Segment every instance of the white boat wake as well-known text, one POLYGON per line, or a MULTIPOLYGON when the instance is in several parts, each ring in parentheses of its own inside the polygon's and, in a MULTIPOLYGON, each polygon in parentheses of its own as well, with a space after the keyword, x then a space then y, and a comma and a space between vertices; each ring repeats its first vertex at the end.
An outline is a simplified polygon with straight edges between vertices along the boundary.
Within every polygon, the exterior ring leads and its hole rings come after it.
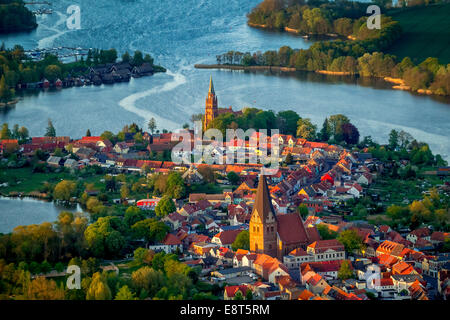
POLYGON ((38 41, 38 48, 47 48, 52 46, 54 42, 54 40, 58 38, 64 34, 71 31, 65 27, 65 30, 61 30, 56 27, 58 27, 63 24, 65 25, 67 17, 66 15, 58 11, 55 11, 59 18, 59 20, 51 27, 41 23, 40 26, 41 26, 48 30, 55 32, 53 35, 43 38, 38 41))
POLYGON ((186 83, 186 77, 180 73, 174 73, 169 70, 167 70, 166 74, 173 77, 173 81, 168 82, 161 86, 156 87, 143 91, 135 93, 121 100, 119 104, 122 108, 137 115, 141 117, 147 121, 153 117, 156 121, 156 122, 160 124, 164 123, 164 127, 168 129, 179 129, 179 124, 171 120, 161 116, 153 112, 136 107, 135 103, 139 100, 159 92, 165 92, 170 91, 183 84, 186 83))

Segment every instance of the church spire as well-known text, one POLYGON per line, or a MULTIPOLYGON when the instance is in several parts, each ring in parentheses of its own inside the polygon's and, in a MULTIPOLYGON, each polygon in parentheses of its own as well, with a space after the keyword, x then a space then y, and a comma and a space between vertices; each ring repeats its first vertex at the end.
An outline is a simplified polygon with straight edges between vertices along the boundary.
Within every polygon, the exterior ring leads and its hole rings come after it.
POLYGON ((272 213, 276 220, 275 212, 272 205, 271 197, 265 176, 260 174, 259 181, 257 189, 255 202, 254 205, 253 212, 259 215, 261 221, 265 221, 270 213, 272 213))
POLYGON ((210 77, 209 92, 211 94, 215 95, 215 92, 213 84, 212 75, 210 77))

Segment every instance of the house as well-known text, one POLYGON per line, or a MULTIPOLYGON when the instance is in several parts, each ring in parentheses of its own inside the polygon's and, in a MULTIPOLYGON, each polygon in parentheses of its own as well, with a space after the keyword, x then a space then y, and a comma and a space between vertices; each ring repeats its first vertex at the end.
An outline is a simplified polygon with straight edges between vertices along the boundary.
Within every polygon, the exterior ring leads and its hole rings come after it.
POLYGON ((253 270, 249 267, 234 267, 232 268, 228 268, 214 271, 213 274, 215 276, 221 278, 229 279, 243 276, 247 274, 253 270))
POLYGON ((197 193, 191 193, 189 196, 189 202, 191 203, 195 203, 201 200, 208 200, 211 204, 215 204, 219 202, 230 202, 228 201, 227 201, 225 193, 219 194, 215 194, 197 193))
POLYGON ((450 233, 447 233, 435 231, 435 232, 432 233, 430 238, 430 242, 434 244, 437 244, 445 242, 446 239, 450 237, 450 233))
POLYGON ((205 256, 208 255, 212 248, 213 249, 219 247, 217 244, 204 242, 194 242, 190 247, 190 251, 191 251, 197 255, 201 256, 205 256))
POLYGON ((116 144, 113 149, 116 153, 121 154, 126 154, 128 153, 130 149, 129 145, 125 142, 120 142, 116 144))
POLYGON ((47 160, 47 162, 49 166, 57 168, 63 165, 65 160, 60 157, 54 156, 50 156, 47 160))
POLYGON ((174 235, 169 233, 170 234, 167 234, 163 241, 161 243, 149 246, 149 250, 150 249, 154 251, 163 251, 167 254, 168 253, 173 253, 177 251, 177 250, 181 252, 183 251, 182 243, 178 237, 174 235))
POLYGON ((187 217, 191 216, 195 216, 203 213, 203 212, 196 204, 188 203, 189 204, 185 204, 178 212, 179 214, 187 217))
POLYGON ((417 272, 412 265, 403 261, 398 261, 397 263, 392 266, 392 273, 393 275, 398 274, 404 275, 413 274, 418 274, 417 272))
POLYGON ((212 238, 211 242, 217 244, 222 247, 231 248, 232 243, 234 242, 238 234, 242 232, 242 230, 226 230, 228 231, 223 231, 217 234, 212 238))
POLYGON ((305 280, 306 289, 310 291, 314 294, 320 295, 320 294, 324 293, 326 289, 330 287, 324 278, 318 274, 310 271, 309 274, 305 275, 307 276, 306 282, 305 280))
POLYGON ((377 291, 379 295, 383 298, 392 298, 394 297, 394 293, 396 292, 394 284, 394 282, 391 278, 383 279, 372 279, 372 288, 377 291))
MULTIPOLYGON (((340 270, 341 266, 341 265, 344 260, 334 260, 336 261, 332 261, 310 262, 304 263, 301 265, 301 269, 304 268, 310 268, 310 269, 323 277, 328 280, 336 280, 338 277, 338 271, 340 270)), ((348 264, 351 266, 351 263, 348 264)))
POLYGON ((81 159, 90 159, 96 152, 96 151, 90 148, 82 147, 83 148, 79 148, 75 153, 75 155, 81 159))
POLYGON ((314 256, 314 261, 319 261, 340 260, 345 259, 345 247, 339 241, 335 239, 329 240, 322 240, 316 241, 307 246, 307 253, 314 256))
POLYGON ((283 276, 289 277, 289 272, 287 268, 281 262, 277 261, 275 261, 270 264, 266 265, 264 265, 264 268, 267 269, 268 279, 269 283, 271 283, 275 284, 278 277, 283 276))
POLYGON ((404 248, 404 245, 402 244, 387 240, 384 240, 379 246, 376 251, 376 255, 378 256, 384 254, 391 255, 396 258, 399 257, 402 252, 404 248))
POLYGON ((188 184, 192 184, 199 183, 203 181, 203 176, 197 171, 195 167, 191 165, 188 170, 185 171, 182 176, 183 180, 188 184))
POLYGON ((371 184, 373 179, 371 174, 366 172, 364 172, 357 178, 356 182, 361 185, 366 185, 366 186, 371 184))
POLYGON ((162 221, 166 221, 170 223, 171 224, 173 229, 176 230, 181 227, 183 221, 186 221, 186 217, 176 212, 173 212, 162 219, 162 221))
POLYGON ((425 256, 422 262, 422 268, 423 274, 430 276, 437 279, 439 271, 450 261, 450 253, 443 253, 436 256, 425 256))
POLYGON ((65 168, 74 169, 78 166, 78 162, 76 160, 72 159, 68 158, 70 159, 68 159, 64 162, 64 166, 65 168))
POLYGON ((391 275, 391 278, 393 282, 394 287, 397 292, 401 292, 403 290, 408 290, 408 289, 416 280, 422 283, 423 279, 420 275, 411 274, 413 275, 391 275))
POLYGON ((0 140, 0 155, 7 154, 5 153, 10 153, 14 152, 19 149, 18 139, 4 139, 2 140, 0 140))
POLYGON ((410 241, 415 244, 418 239, 422 238, 426 240, 430 240, 430 237, 431 233, 429 228, 425 227, 423 228, 421 228, 411 231, 406 237, 407 240, 410 241))
POLYGON ((242 297, 244 300, 247 295, 248 291, 251 291, 248 285, 237 285, 233 286, 226 286, 224 292, 224 300, 233 300, 238 292, 242 297))

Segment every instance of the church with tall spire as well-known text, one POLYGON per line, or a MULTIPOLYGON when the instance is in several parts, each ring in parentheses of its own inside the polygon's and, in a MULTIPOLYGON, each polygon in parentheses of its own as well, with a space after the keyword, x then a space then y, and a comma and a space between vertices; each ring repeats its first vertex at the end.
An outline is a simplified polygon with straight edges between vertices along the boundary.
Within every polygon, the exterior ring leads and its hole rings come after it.
POLYGON ((215 90, 213 82, 212 76, 210 76, 209 88, 208 93, 206 98, 205 109, 205 113, 203 119, 203 131, 206 131, 210 126, 212 122, 215 118, 221 114, 228 113, 232 113, 236 115, 242 114, 242 111, 233 112, 231 105, 229 108, 218 108, 218 99, 215 90))
POLYGON ((276 214, 273 206, 271 197, 265 176, 260 174, 255 201, 249 225, 250 245, 250 251, 257 253, 262 253, 280 259, 295 249, 300 248, 306 249, 306 246, 313 242, 320 239, 316 227, 305 228, 304 223, 301 217, 298 213, 276 214))
POLYGON ((211 75, 208 93, 206 99, 205 109, 205 113, 203 125, 203 130, 206 131, 208 127, 209 124, 217 117, 218 113, 218 102, 217 97, 215 93, 212 77, 211 75))

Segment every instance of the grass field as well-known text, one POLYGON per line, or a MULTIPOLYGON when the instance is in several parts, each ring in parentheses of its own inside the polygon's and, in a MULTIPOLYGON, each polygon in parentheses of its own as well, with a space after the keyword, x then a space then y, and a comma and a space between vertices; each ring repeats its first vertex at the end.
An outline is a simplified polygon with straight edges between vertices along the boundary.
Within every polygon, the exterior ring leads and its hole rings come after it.
POLYGON ((450 4, 444 4, 440 5, 433 5, 424 7, 408 9, 404 11, 397 12, 393 11, 386 13, 399 22, 403 30, 403 36, 393 44, 386 52, 395 55, 401 59, 408 56, 412 59, 414 63, 419 63, 428 57, 437 57, 442 64, 446 64, 450 63, 450 4))

